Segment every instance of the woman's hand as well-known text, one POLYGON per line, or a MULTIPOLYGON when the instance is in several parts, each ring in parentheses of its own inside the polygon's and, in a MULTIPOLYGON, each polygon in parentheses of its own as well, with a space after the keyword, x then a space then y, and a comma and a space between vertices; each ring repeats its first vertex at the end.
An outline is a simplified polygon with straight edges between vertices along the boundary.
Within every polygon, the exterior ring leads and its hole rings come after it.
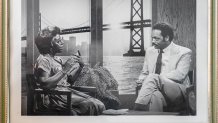
POLYGON ((80 67, 79 63, 77 63, 73 66, 72 70, 68 73, 68 81, 70 84, 74 84, 72 83, 76 80, 80 73, 80 67))
POLYGON ((76 55, 72 56, 67 60, 63 66, 63 72, 65 73, 69 73, 67 72, 71 71, 72 67, 77 63, 79 63, 79 64, 82 68, 84 65, 84 63, 81 57, 76 55))
POLYGON ((76 62, 75 61, 73 58, 69 58, 65 63, 63 66, 63 71, 64 73, 68 73, 76 62))
POLYGON ((75 62, 79 63, 82 68, 84 65, 84 63, 81 57, 77 55, 75 55, 71 57, 75 60, 75 62))

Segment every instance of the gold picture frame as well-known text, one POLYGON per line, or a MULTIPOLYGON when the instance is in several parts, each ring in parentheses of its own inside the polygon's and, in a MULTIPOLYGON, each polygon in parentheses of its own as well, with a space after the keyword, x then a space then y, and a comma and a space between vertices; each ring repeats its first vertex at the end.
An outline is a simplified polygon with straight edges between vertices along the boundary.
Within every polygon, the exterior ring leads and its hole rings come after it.
POLYGON ((218 12, 217 8, 218 6, 218 2, 216 1, 211 1, 211 9, 212 7, 210 20, 211 24, 211 57, 212 61, 211 62, 211 95, 212 100, 211 103, 211 122, 214 123, 218 122, 218 89, 218 83, 217 85, 218 77, 218 34, 217 36, 218 32, 217 30, 218 28, 217 20, 218 22, 217 16, 218 18, 218 12))
POLYGON ((8 75, 9 69, 9 32, 9 7, 9 1, 7 0, 2 0, 0 1, 1 9, 1 13, 0 17, 1 27, 0 25, 1 32, 0 37, 1 41, 0 46, 1 46, 0 51, 0 74, 1 72, 0 79, 0 91, 1 89, 0 95, 1 99, 0 104, 0 110, 1 108, 0 114, 1 122, 4 123, 8 122, 9 116, 8 112, 9 104, 9 89, 8 85, 9 83, 8 78, 9 80, 9 73, 8 75))
MULTIPOLYGON (((10 65, 11 61, 10 57, 11 53, 10 40, 10 31, 11 27, 10 22, 11 16, 10 12, 11 8, 10 7, 11 1, 7 0, 1 0, 0 5, 1 3, 1 29, 0 40, 1 38, 0 47, 1 45, 0 52, 0 74, 0 81, 0 96, 1 100, 0 103, 0 107, 1 111, 0 112, 1 122, 4 123, 10 122, 10 111, 13 110, 10 106, 10 75, 9 73, 11 72, 10 65)), ((210 39, 208 43, 208 69, 209 67, 208 76, 209 77, 208 84, 208 98, 209 100, 208 104, 209 108, 208 110, 209 114, 208 123, 214 123, 218 122, 218 86, 217 82, 218 80, 218 52, 217 47, 218 49, 217 34, 217 6, 218 4, 216 0, 208 0, 208 6, 209 4, 208 11, 209 16, 208 20, 209 30, 210 33, 208 34, 210 39)), ((106 119, 110 122, 114 122, 113 120, 109 120, 108 118, 102 118, 92 121, 94 122, 99 122, 98 120, 106 119)), ((78 121, 81 122, 85 122, 86 120, 79 119, 78 121)))

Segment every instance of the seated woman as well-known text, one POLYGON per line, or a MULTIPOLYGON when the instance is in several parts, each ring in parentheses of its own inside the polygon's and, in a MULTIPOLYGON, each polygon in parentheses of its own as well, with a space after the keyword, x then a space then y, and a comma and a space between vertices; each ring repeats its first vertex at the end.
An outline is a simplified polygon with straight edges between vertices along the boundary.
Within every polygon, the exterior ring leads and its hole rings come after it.
MULTIPOLYGON (((102 113, 105 109, 105 107, 103 103, 97 99, 83 93, 70 88, 70 84, 66 81, 68 76, 74 77, 81 69, 81 65, 83 64, 80 57, 71 57, 64 63, 59 57, 55 56, 56 54, 61 52, 63 48, 63 44, 64 44, 63 40, 60 36, 60 30, 58 27, 54 27, 48 28, 50 27, 43 29, 39 34, 35 40, 35 43, 40 53, 39 57, 37 59, 36 63, 34 67, 34 74, 40 87, 43 89, 56 90, 67 90, 72 92, 72 113, 76 115, 98 115, 102 113)), ((44 102, 45 107, 47 107, 61 111, 67 108, 66 105, 66 96, 50 95, 45 95, 42 102, 44 102)))

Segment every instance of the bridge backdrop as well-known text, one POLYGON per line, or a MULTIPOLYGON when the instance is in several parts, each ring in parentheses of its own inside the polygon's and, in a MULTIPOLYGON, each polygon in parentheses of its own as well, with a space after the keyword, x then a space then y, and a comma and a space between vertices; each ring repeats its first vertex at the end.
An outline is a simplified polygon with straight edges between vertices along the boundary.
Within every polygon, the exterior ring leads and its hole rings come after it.
MULTIPOLYGON (((157 22, 166 22, 172 24, 175 29, 175 41, 176 43, 189 48, 192 49, 193 53, 193 60, 192 64, 193 68, 195 68, 195 64, 196 46, 196 0, 152 0, 152 20, 151 18, 152 24, 153 24, 157 22)), ((39 19, 39 5, 38 0, 28 0, 27 3, 27 31, 27 53, 28 51, 27 58, 27 68, 32 68, 30 67, 34 64, 34 59, 38 56, 36 47, 34 45, 34 38, 36 35, 38 31, 39 19)), ((99 21, 97 25, 92 28, 96 31, 91 32, 95 38, 98 43, 96 44, 102 44, 98 40, 102 40, 102 24, 103 26, 102 20, 99 18, 102 17, 102 3, 100 4, 99 0, 91 0, 93 4, 91 8, 93 12, 90 13, 94 15, 92 19, 92 25, 96 23, 95 20, 99 21), (100 11, 96 11, 100 9, 101 7, 100 11)), ((99 50, 92 54, 100 53, 99 52, 100 50, 104 50, 102 48, 98 48, 99 50)), ((94 64, 96 59, 99 59, 97 58, 96 57, 93 63, 94 64)), ((95 56, 101 56, 102 52, 101 54, 95 56)), ((99 58, 102 59, 102 57, 99 58)), ((29 70, 32 71, 31 69, 29 70)))

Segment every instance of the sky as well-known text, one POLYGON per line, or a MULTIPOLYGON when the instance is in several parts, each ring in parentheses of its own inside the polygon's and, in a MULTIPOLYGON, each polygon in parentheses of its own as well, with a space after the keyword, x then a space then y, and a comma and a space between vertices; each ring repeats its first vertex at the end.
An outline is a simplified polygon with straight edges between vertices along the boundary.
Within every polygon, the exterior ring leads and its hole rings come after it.
MULTIPOLYGON (((49 26, 57 26, 62 29, 78 27, 85 26, 90 26, 90 0, 40 0, 40 6, 41 20, 42 28, 49 26)), ((110 24, 111 30, 103 32, 103 44, 104 52, 107 52, 107 54, 113 54, 113 52, 117 52, 117 54, 121 55, 127 52, 129 48, 130 38, 130 29, 121 29, 121 22, 125 22, 130 21, 130 8, 131 0, 103 0, 103 24, 110 24), (110 48, 113 47, 113 50, 110 48)), ((68 40, 70 36, 75 36, 77 41, 77 45, 81 44, 81 42, 90 42, 90 33, 80 33, 78 34, 64 35, 64 39, 68 40)), ((143 3, 144 9, 144 19, 151 19, 151 0, 143 0, 144 4, 143 3)), ((151 28, 144 28, 145 48, 150 46, 150 32, 151 28)), ((22 22, 22 36, 26 35, 25 26, 25 11, 26 11, 25 7, 22 7, 22 15, 24 19, 22 22)), ((21 3, 24 4, 24 2, 21 3)), ((24 1, 26 0, 21 0, 24 1)))

